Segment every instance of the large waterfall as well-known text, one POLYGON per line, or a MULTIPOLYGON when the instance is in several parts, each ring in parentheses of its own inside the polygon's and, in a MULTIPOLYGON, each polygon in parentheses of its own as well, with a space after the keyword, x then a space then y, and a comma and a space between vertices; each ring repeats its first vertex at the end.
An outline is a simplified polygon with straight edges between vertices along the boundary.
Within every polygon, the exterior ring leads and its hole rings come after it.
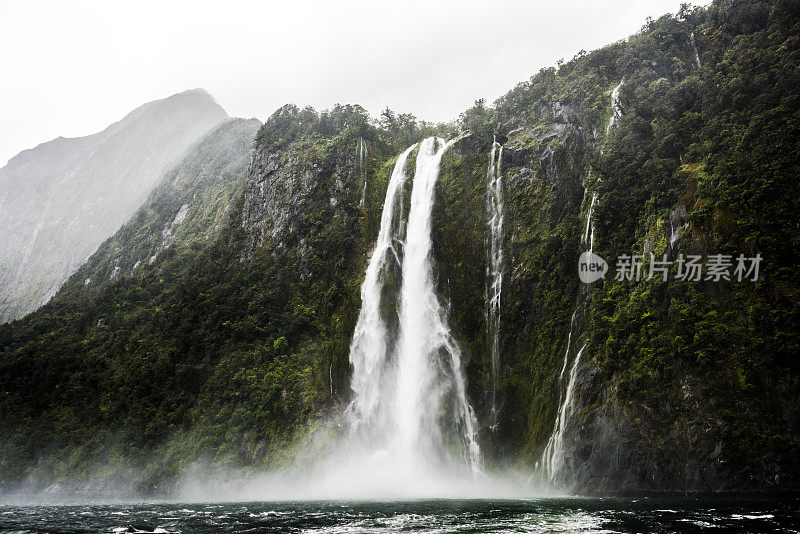
POLYGON ((497 404, 497 391, 500 366, 500 351, 499 340, 501 315, 500 304, 502 289, 504 260, 503 255, 503 187, 501 174, 502 170, 501 166, 503 146, 495 141, 492 146, 487 174, 487 195, 486 200, 488 224, 488 251, 487 274, 487 312, 487 334, 490 345, 492 387, 491 396, 490 429, 495 430, 497 426, 498 411, 497 404))
POLYGON ((410 206, 402 267, 402 282, 400 308, 400 332, 397 350, 397 385, 393 414, 397 424, 399 446, 407 461, 420 462, 420 453, 441 453, 443 447, 439 417, 440 403, 450 390, 453 394, 453 422, 460 431, 467 459, 474 470, 479 467, 479 452, 475 438, 475 416, 467 400, 459 348, 451 336, 446 319, 435 292, 431 259, 431 218, 435 186, 443 153, 451 145, 438 138, 428 138, 422 142, 418 153, 410 206))
POLYGON ((349 432, 344 446, 351 461, 358 463, 358 471, 350 476, 368 479, 365 483, 385 490, 424 489, 426 481, 434 481, 443 472, 459 472, 463 475, 480 471, 481 457, 476 438, 477 421, 467 397, 460 350, 450 332, 445 312, 437 296, 433 277, 431 225, 435 189, 442 156, 452 143, 432 136, 419 143, 408 214, 403 237, 403 210, 398 206, 406 176, 407 161, 417 145, 408 148, 397 159, 387 189, 377 243, 369 262, 361 289, 362 305, 350 348, 353 400, 347 410, 349 432), (387 271, 400 263, 400 286, 396 309, 393 302, 385 302, 387 271), (396 335, 388 325, 387 321, 397 321, 396 335))
POLYGON ((416 145, 412 145, 398 157, 388 183, 376 246, 371 256, 361 288, 362 303, 350 348, 350 359, 354 370, 351 382, 354 398, 348 410, 349 419, 352 427, 369 426, 374 427, 383 422, 378 420, 379 402, 387 365, 387 326, 381 314, 382 291, 388 262, 398 256, 392 240, 396 239, 395 212, 399 194, 406 180, 405 169, 408 157, 416 145))

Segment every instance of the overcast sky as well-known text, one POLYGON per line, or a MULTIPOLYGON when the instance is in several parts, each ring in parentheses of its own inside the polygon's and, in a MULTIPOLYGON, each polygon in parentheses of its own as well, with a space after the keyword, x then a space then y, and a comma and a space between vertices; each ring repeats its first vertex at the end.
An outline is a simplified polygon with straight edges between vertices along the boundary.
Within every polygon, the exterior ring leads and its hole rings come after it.
POLYGON ((285 0, 277 2, 218 1, 70 1, 0 0, 0 166, 18 152, 58 136, 75 137, 99 131, 141 104, 191 88, 202 87, 209 91, 231 116, 266 118, 280 105, 289 102, 323 109, 337 103, 360 103, 376 116, 385 106, 432 121, 449 121, 480 97, 492 101, 542 68, 585 49, 589 51, 637 32, 647 17, 678 11, 680 0, 569 0, 503 1, 327 1, 285 0))

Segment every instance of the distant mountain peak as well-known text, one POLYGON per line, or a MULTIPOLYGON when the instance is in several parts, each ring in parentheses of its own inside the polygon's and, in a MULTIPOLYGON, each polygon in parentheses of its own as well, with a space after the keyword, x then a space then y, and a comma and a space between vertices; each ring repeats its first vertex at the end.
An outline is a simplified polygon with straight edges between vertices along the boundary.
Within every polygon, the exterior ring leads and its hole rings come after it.
POLYGON ((60 137, 21 152, 0 169, 0 251, 0 322, 20 317, 48 300, 70 274, 128 219, 142 204, 165 172, 174 166, 207 133, 230 117, 206 90, 196 88, 143 104, 100 132, 87 136, 72 138, 60 137))

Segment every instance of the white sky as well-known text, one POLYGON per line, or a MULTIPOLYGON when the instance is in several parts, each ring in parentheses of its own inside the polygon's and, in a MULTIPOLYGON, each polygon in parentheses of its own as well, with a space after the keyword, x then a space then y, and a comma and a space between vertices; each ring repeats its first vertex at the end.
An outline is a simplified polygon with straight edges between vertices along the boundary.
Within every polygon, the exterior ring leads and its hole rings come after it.
POLYGON ((540 69, 583 49, 592 50, 636 32, 648 17, 677 11, 681 0, 672 0, 422 1, 339 1, 283 0, 279 2, 231 1, 72 1, 0 0, 0 166, 20 151, 59 136, 73 137, 97 132, 143 103, 199 86, 209 91, 231 116, 266 118, 279 106, 288 102, 324 109, 336 103, 359 103, 376 116, 385 106, 432 121, 450 121, 481 96, 491 102, 540 69))

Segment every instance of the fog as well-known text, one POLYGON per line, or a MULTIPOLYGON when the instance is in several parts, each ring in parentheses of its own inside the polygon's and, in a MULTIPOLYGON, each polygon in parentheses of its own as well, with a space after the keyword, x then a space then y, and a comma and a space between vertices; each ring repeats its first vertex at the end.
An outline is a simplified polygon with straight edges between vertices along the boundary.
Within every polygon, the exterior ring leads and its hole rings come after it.
MULTIPOLYGON (((145 462, 151 466, 137 468, 100 459, 84 471, 84 477, 68 479, 44 477, 33 475, 20 485, 0 493, 0 504, 61 504, 159 502, 188 502, 317 501, 399 501, 437 498, 458 499, 517 499, 566 495, 566 491, 532 478, 530 473, 520 471, 511 466, 496 466, 474 473, 455 463, 429 462, 424 470, 404 471, 398 462, 388 461, 384 454, 370 450, 368 444, 351 435, 333 434, 332 420, 320 424, 315 431, 291 447, 292 460, 284 466, 272 469, 255 467, 236 468, 225 462, 207 458, 199 458, 184 468, 171 480, 160 486, 143 488, 139 483, 153 466, 165 464, 166 458, 156 452, 145 462)), ((178 441, 186 437, 172 436, 178 441)))

